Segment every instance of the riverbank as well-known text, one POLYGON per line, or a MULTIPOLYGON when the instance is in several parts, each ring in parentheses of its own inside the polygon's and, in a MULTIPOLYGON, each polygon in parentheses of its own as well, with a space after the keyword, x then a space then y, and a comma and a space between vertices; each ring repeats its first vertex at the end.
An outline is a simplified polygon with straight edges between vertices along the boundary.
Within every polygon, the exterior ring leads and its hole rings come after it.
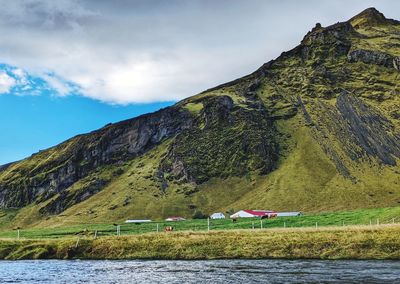
POLYGON ((319 259, 400 259, 400 225, 377 225, 373 226, 361 226, 314 228, 241 230, 204 232, 151 233, 138 235, 92 238, 93 237, 50 239, 0 239, 0 259, 9 259, 13 260, 22 259, 181 259, 185 260, 204 259, 254 259, 271 258, 300 259, 304 258, 319 259))

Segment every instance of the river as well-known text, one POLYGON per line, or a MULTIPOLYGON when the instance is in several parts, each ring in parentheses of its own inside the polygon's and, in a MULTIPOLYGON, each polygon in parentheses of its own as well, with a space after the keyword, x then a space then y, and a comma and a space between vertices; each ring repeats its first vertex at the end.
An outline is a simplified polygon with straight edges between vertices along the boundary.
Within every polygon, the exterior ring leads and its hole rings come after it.
POLYGON ((210 284, 215 283, 365 283, 400 283, 400 261, 357 261, 339 260, 335 261, 307 260, 221 260, 199 261, 143 261, 139 260, 127 261, 106 261, 102 260, 96 261, 46 260, 24 261, 0 261, 0 283, 206 283, 210 284))

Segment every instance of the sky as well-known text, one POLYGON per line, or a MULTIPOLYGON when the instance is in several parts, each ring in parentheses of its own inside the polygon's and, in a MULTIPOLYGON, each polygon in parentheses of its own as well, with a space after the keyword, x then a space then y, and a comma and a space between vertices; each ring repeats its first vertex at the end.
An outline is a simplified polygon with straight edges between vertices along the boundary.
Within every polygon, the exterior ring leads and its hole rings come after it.
POLYGON ((0 0, 0 165, 26 157, 40 150, 50 147, 78 134, 92 131, 108 123, 130 118, 165 107, 209 88, 250 73, 266 62, 277 57, 280 53, 296 46, 307 32, 319 21, 323 26, 347 20, 368 7, 375 7, 390 18, 399 18, 400 0, 335 0, 279 0, 122 0, 0 0))

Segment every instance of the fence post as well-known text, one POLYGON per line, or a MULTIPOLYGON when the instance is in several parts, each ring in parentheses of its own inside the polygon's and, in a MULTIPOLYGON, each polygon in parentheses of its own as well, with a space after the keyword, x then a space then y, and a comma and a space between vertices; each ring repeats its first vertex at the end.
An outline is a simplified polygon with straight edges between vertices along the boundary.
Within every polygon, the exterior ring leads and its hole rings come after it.
POLYGON ((207 219, 208 233, 210 230, 210 218, 207 219))
POLYGON ((318 227, 318 223, 316 221, 315 226, 316 230, 318 227))
POLYGON ((261 219, 261 229, 263 229, 263 221, 261 219))
POLYGON ((377 225, 381 224, 379 222, 379 218, 377 218, 377 225))
POLYGON ((79 244, 80 238, 79 236, 75 245, 75 248, 77 248, 79 244))
POLYGON ((284 228, 286 228, 286 222, 284 222, 284 228))
POLYGON ((97 230, 95 230, 94 237, 95 240, 97 237, 97 230))
POLYGON ((20 239, 20 230, 18 228, 17 233, 17 239, 20 239))
POLYGON ((342 222, 342 226, 345 226, 345 222, 343 220, 342 222))
POLYGON ((395 224, 395 218, 393 218, 392 221, 393 224, 395 224))

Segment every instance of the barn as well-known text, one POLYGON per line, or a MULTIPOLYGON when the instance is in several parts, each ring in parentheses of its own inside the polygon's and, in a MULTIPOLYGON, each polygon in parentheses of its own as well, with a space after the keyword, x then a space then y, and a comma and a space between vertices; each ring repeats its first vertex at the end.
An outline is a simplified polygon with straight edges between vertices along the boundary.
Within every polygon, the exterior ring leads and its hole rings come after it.
POLYGON ((231 215, 230 218, 234 219, 239 218, 270 218, 278 216, 276 215, 278 214, 274 211, 266 210, 241 210, 231 215))

